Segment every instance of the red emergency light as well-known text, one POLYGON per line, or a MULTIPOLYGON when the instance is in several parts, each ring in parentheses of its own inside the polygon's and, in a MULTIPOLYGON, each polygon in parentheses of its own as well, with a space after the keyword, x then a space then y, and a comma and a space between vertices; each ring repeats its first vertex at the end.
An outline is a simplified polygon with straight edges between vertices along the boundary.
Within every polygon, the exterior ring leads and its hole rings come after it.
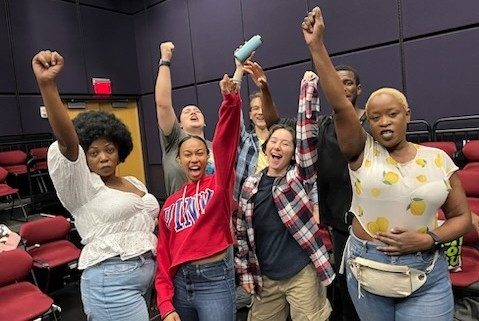
POLYGON ((100 95, 111 95, 112 91, 111 87, 111 83, 110 79, 104 78, 92 78, 93 89, 95 94, 100 95))

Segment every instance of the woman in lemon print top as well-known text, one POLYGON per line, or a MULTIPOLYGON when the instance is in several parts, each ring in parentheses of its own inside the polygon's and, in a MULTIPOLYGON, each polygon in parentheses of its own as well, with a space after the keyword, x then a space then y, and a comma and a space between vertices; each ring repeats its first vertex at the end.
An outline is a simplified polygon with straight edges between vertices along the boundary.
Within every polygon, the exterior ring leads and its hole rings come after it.
POLYGON ((335 124, 340 148, 349 161, 350 173, 353 190, 353 198, 351 209, 355 216, 343 260, 346 265, 348 288, 361 320, 376 321, 424 320, 447 321, 453 320, 453 298, 448 276, 447 264, 443 256, 438 254, 438 243, 452 240, 464 234, 471 226, 471 216, 461 184, 456 173, 457 168, 445 153, 437 149, 419 146, 406 141, 406 128, 411 116, 405 96, 396 89, 382 88, 373 93, 366 104, 366 111, 371 127, 371 136, 362 129, 351 104, 347 98, 323 42, 324 23, 320 9, 316 7, 304 19, 302 26, 304 37, 312 55, 324 94, 335 112, 335 124), (369 264, 384 263, 386 268, 390 270, 398 266, 413 268, 424 272, 426 281, 417 289, 397 298, 382 287, 388 280, 388 272, 381 272, 377 279, 365 279, 360 275, 354 276, 350 264, 356 264, 358 258, 369 260, 369 264), (445 212, 447 220, 441 227, 437 227, 435 214, 440 207, 445 212), (359 285, 356 277, 363 281, 359 285))

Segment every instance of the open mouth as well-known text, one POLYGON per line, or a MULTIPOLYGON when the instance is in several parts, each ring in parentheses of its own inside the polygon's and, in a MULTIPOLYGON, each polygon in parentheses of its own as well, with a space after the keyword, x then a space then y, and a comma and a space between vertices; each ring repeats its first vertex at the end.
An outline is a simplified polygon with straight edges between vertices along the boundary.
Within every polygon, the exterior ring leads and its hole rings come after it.
POLYGON ((271 153, 271 155, 272 159, 277 160, 278 160, 282 159, 283 155, 275 153, 271 153))
POLYGON ((188 167, 189 172, 194 176, 201 174, 201 167, 198 165, 193 165, 188 167))
POLYGON ((393 137, 393 133, 395 133, 391 130, 382 130, 380 133, 381 137, 385 139, 389 139, 393 137))

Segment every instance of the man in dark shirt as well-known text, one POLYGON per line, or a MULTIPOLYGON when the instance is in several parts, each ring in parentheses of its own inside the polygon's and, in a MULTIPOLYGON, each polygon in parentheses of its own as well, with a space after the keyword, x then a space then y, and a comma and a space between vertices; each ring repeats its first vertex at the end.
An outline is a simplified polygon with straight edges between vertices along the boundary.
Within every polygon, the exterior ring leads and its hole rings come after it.
MULTIPOLYGON (((334 116, 330 115, 323 118, 319 125, 319 161, 317 186, 319 190, 320 222, 327 225, 331 228, 333 247, 334 267, 337 277, 334 289, 334 295, 332 299, 333 311, 330 320, 353 321, 360 320, 356 312, 348 292, 345 274, 338 273, 346 241, 349 236, 348 228, 352 219, 348 214, 352 198, 352 190, 349 175, 347 162, 339 148, 334 127, 334 116)), ((370 132, 370 127, 363 109, 358 107, 356 103, 362 89, 359 76, 356 70, 349 66, 339 64, 336 69, 343 83, 346 96, 355 107, 358 117, 366 131, 370 132)))

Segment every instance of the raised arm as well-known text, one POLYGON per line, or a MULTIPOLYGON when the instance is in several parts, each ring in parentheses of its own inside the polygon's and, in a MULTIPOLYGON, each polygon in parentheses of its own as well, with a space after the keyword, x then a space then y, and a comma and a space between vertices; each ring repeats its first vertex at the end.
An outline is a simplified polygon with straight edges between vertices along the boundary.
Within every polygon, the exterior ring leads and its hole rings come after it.
POLYGON ((220 82, 220 87, 223 97, 223 101, 219 110, 219 119, 214 134, 212 146, 215 157, 215 172, 217 184, 226 188, 231 188, 231 182, 234 176, 234 168, 236 159, 240 130, 241 104, 241 99, 239 93, 239 88, 236 83, 225 74, 223 78, 220 82))
POLYGON ((353 105, 347 98, 341 81, 331 61, 323 40, 324 26, 323 16, 319 7, 315 7, 304 19, 302 26, 304 38, 312 56, 316 71, 319 76, 321 87, 328 101, 334 110, 335 116, 335 126, 339 145, 342 152, 349 162, 355 162, 362 157, 363 150, 365 145, 366 135, 359 122, 353 105))
MULTIPOLYGON (((161 64, 159 67, 158 74, 155 86, 155 98, 157 115, 158 125, 159 129, 163 131, 164 135, 168 136, 172 131, 176 118, 172 103, 172 90, 170 66, 166 64, 161 64)), ((170 62, 172 58, 174 47, 173 42, 165 42, 160 45, 161 62, 170 62)))
POLYGON ((74 161, 78 158, 79 148, 79 140, 73 124, 60 98, 56 82, 56 78, 63 68, 64 64, 64 59, 60 54, 55 51, 44 50, 40 52, 33 57, 32 62, 32 68, 34 73, 42 96, 43 102, 47 110, 48 118, 49 122, 58 141, 60 152, 69 160, 74 161))
POLYGON ((311 184, 315 182, 317 170, 316 166, 317 160, 318 124, 320 105, 317 84, 318 80, 318 76, 311 71, 307 71, 302 79, 301 84, 296 127, 296 148, 295 153, 296 169, 299 176, 303 181, 311 184))
POLYGON ((272 97, 266 75, 265 74, 261 66, 256 62, 246 61, 243 67, 244 71, 248 73, 255 84, 260 90, 262 94, 262 111, 266 124, 268 128, 277 123, 280 117, 272 97))

